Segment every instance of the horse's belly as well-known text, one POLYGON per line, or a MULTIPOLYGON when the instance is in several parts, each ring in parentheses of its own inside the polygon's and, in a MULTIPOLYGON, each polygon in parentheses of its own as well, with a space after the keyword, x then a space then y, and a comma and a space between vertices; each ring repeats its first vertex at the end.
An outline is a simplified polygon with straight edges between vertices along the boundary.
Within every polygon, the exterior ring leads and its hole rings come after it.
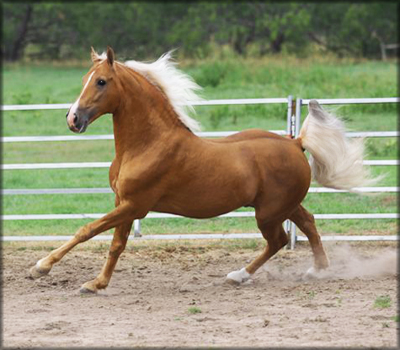
POLYGON ((227 213, 243 206, 251 205, 257 191, 257 185, 254 178, 246 176, 232 176, 228 179, 222 179, 218 180, 212 179, 197 181, 191 181, 187 184, 183 184, 162 198, 153 210, 155 211, 171 213, 184 216, 196 218, 208 218, 213 217, 227 213))
POLYGON ((232 211, 239 208, 244 205, 234 205, 225 203, 221 203, 214 201, 216 200, 204 202, 196 200, 197 203, 184 203, 182 202, 174 204, 174 203, 163 202, 157 204, 153 211, 157 212, 168 213, 179 215, 191 218, 195 218, 199 219, 210 218, 218 216, 232 211))

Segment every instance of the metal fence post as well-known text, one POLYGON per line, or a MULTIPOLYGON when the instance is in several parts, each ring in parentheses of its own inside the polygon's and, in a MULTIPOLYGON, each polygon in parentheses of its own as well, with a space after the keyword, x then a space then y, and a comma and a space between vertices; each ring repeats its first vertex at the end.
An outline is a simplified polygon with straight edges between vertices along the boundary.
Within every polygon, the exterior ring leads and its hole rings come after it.
POLYGON ((141 232, 141 221, 139 220, 134 220, 134 237, 142 237, 140 230, 141 232))
POLYGON ((298 137, 300 131, 301 121, 301 107, 303 103, 302 99, 301 98, 297 98, 296 100, 296 104, 295 123, 295 137, 298 137))
MULTIPOLYGON (((294 138, 298 137, 300 131, 301 119, 301 113, 302 99, 297 97, 296 101, 295 110, 292 127, 293 127, 293 133, 291 134, 294 138)), ((287 232, 290 232, 290 249, 294 249, 297 239, 296 230, 296 226, 293 222, 289 222, 291 223, 287 226, 288 230, 287 232)))
MULTIPOLYGON (((290 94, 288 97, 288 102, 287 123, 287 135, 291 137, 295 137, 295 120, 296 106, 295 102, 296 102, 290 94)), ((289 220, 285 220, 284 225, 284 231, 292 237, 292 232, 294 224, 289 220)), ((291 238, 290 242, 291 243, 286 246, 287 249, 293 249, 294 247, 292 244, 292 238, 291 238)))
POLYGON ((291 133, 291 118, 293 114, 293 108, 295 108, 294 101, 293 102, 293 97, 294 96, 290 95, 288 97, 287 115, 287 134, 290 135, 291 133))

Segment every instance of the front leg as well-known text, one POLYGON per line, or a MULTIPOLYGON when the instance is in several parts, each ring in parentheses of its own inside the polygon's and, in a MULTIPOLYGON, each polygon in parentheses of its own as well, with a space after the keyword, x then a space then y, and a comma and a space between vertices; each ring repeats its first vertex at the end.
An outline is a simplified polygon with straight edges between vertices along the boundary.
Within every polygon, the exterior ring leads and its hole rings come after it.
POLYGON ((94 280, 86 282, 81 288, 80 291, 82 293, 96 293, 100 289, 105 289, 108 285, 117 262, 120 255, 124 250, 126 246, 133 222, 133 221, 116 227, 111 246, 109 252, 108 258, 103 267, 100 273, 94 280))
POLYGON ((30 273, 32 278, 37 278, 45 275, 49 273, 53 265, 59 261, 74 247, 78 244, 84 242, 97 235, 105 231, 120 225, 130 223, 135 219, 142 218, 147 214, 147 211, 140 210, 130 202, 128 201, 122 203, 112 211, 100 219, 99 219, 80 228, 74 236, 60 247, 54 250, 46 257, 38 261, 36 265, 31 268, 30 273))

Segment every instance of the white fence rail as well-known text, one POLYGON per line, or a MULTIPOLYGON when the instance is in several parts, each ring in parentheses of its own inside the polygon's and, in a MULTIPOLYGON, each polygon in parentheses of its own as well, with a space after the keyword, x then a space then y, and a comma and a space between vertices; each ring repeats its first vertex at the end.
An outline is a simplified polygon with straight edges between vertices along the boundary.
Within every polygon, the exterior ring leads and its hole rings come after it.
MULTIPOLYGON (((74 136, 70 135, 50 136, 32 136, 2 137, 1 142, 5 143, 28 142, 45 142, 68 141, 82 141, 105 140, 114 140, 114 134, 110 134, 108 135, 80 135, 74 136)), ((373 132, 351 132, 345 133, 349 137, 399 137, 399 131, 375 131, 373 132)), ((237 131, 226 131, 222 132, 199 132, 194 134, 200 137, 224 137, 232 135, 239 132, 237 131)), ((287 131, 283 130, 268 130, 271 132, 281 135, 285 135, 287 131)))
MULTIPOLYGON (((52 195, 57 194, 111 194, 114 192, 108 187, 106 188, 64 188, 42 189, 3 189, 0 193, 3 195, 44 195, 48 194, 52 195)), ((399 187, 361 187, 353 189, 362 193, 392 193, 399 192, 399 187)), ((348 193, 348 191, 342 190, 338 190, 330 188, 322 187, 310 187, 308 193, 348 193)))
MULTIPOLYGON (((197 106, 204 106, 227 105, 237 105, 260 104, 281 104, 288 103, 288 98, 268 98, 246 99, 230 99, 208 100, 199 101, 193 102, 189 102, 188 105, 197 106)), ((65 103, 61 104, 38 104, 16 105, 2 105, 1 108, 2 111, 10 111, 45 110, 52 110, 69 109, 72 105, 72 103, 65 103)))
MULTIPOLYGON (((287 130, 270 130, 281 135, 289 133, 293 136, 297 136, 301 122, 301 106, 308 104, 310 100, 304 99, 297 99, 295 104, 291 96, 287 98, 252 99, 234 99, 201 101, 189 104, 196 106, 260 104, 287 104, 287 130)), ((59 136, 13 136, 1 138, 1 143, 24 142, 88 141, 95 140, 114 140, 114 135, 61 135, 59 136)), ((108 168, 111 162, 83 162, 81 163, 47 163, 25 164, 2 164, 2 170, 47 169, 96 168, 108 168)), ((68 188, 64 189, 2 189, 2 195, 28 195, 51 194, 89 194, 112 193, 110 188, 68 188)), ((14 215, 2 215, 1 220, 36 220, 97 219, 106 214, 100 213, 92 214, 36 214, 14 215)), ((228 238, 257 238, 262 236, 258 233, 245 233, 241 234, 196 234, 174 235, 147 235, 140 238, 135 234, 135 239, 185 239, 228 238)), ((369 214, 315 214, 315 219, 399 219, 399 213, 371 213, 369 214)), ((324 105, 335 104, 362 104, 385 103, 399 103, 400 97, 392 98, 327 99, 318 99, 319 103, 324 105)), ((0 108, 5 111, 50 110, 68 109, 72 104, 63 104, 11 105, 4 105, 0 108)), ((399 236, 323 236, 322 240, 340 240, 355 241, 360 240, 364 241, 371 240, 397 240, 399 236)), ((33 240, 37 241, 66 240, 71 236, 4 236, 2 241, 24 241, 33 240)), ((366 132, 348 132, 347 137, 399 137, 399 131, 368 131, 366 132)), ((359 192, 372 193, 399 193, 399 187, 370 187, 368 188, 359 188, 359 192)), ((400 164, 398 160, 367 160, 363 163, 367 165, 391 166, 400 164)), ((196 134, 201 137, 225 137, 233 134, 238 131, 225 131, 223 132, 201 132, 196 134)), ((291 240, 290 247, 294 248, 295 242, 306 240, 305 236, 297 236, 295 226, 288 224, 288 228, 291 233, 291 240)), ((313 187, 309 189, 309 193, 340 193, 347 192, 321 187, 313 187)), ((222 215, 219 217, 254 217, 254 211, 246 212, 233 212, 222 215)), ((166 218, 179 218, 182 216, 159 213, 149 213, 145 219, 166 218)), ((113 236, 107 235, 101 235, 93 238, 97 240, 110 240, 113 236)), ((137 222, 134 227, 138 229, 137 222)))
MULTIPOLYGON (((389 103, 398 103, 400 102, 400 98, 398 97, 391 97, 389 98, 352 98, 330 99, 316 99, 320 104, 325 105, 351 104, 366 104, 389 103)), ((301 99, 302 103, 302 105, 308 105, 309 103, 312 99, 301 99)))
MULTIPOLYGON (((2 170, 22 170, 45 169, 73 169, 80 168, 109 168, 112 162, 79 162, 77 163, 31 163, 9 164, 2 164, 1 167, 2 170)), ((365 160, 362 164, 368 165, 391 166, 395 165, 399 165, 399 160, 365 160)))
MULTIPOLYGON (((190 102, 189 105, 197 106, 216 105, 235 105, 258 104, 281 104, 288 103, 288 98, 260 98, 256 99, 231 99, 209 100, 190 102)), ((391 97, 389 98, 354 98, 344 99, 346 98, 338 99, 318 99, 317 101, 321 104, 327 105, 330 104, 365 104, 388 103, 396 103, 400 102, 400 97, 391 97)), ((37 104, 15 105, 1 105, 1 111, 12 111, 43 110, 56 110, 69 109, 73 103, 63 103, 61 104, 37 104)), ((312 100, 303 98, 302 103, 307 104, 312 100)))
MULTIPOLYGON (((130 235, 128 240, 181 240, 204 239, 225 239, 262 238, 261 233, 229 233, 225 234, 170 234, 146 235, 139 237, 130 235)), ((322 241, 394 241, 399 240, 397 236, 381 236, 372 235, 368 236, 325 236, 321 237, 322 241)), ((54 241, 67 241, 72 237, 68 235, 60 235, 58 236, 6 236, 0 237, 2 241, 47 241, 45 242, 54 241)), ((113 237, 112 235, 105 235, 101 234, 90 239, 92 240, 99 241, 111 241, 113 237)), ((297 241, 307 241, 307 238, 303 236, 297 236, 297 241)))
MULTIPOLYGON (((56 220, 79 219, 98 219, 103 217, 107 213, 89 213, 85 214, 37 214, 15 215, 2 215, 1 219, 5 221, 14 220, 56 220)), ((314 219, 326 219, 330 220, 337 219, 398 219, 400 214, 394 213, 359 214, 355 214, 314 214, 314 219)), ((160 219, 183 218, 183 216, 164 213, 149 213, 144 219, 160 219)), ((232 212, 218 216, 219 218, 248 217, 255 217, 255 211, 250 211, 248 212, 232 212)))

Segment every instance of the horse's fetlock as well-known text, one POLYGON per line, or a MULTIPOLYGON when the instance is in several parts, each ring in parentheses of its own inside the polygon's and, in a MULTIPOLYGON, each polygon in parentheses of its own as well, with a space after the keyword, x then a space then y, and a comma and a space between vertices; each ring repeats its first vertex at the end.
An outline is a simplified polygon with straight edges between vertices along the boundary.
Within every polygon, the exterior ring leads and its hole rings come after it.
MULTIPOLYGON (((44 271, 50 271, 53 265, 56 261, 50 261, 49 257, 45 258, 43 258, 38 261, 37 260, 36 266, 39 270, 44 271)), ((54 260, 53 258, 52 260, 54 260)))
POLYGON ((103 282, 97 285, 98 290, 99 289, 106 289, 108 285, 108 282, 103 282))
POLYGON ((52 267, 52 264, 47 262, 44 257, 43 259, 39 260, 30 270, 30 276, 33 280, 34 279, 47 275, 50 271, 52 267))
POLYGON ((318 257, 315 261, 315 267, 319 270, 327 269, 330 265, 330 263, 329 259, 326 255, 318 257))
POLYGON ((104 289, 108 286, 108 282, 109 282, 107 279, 103 278, 96 278, 95 281, 95 285, 97 289, 104 289))

